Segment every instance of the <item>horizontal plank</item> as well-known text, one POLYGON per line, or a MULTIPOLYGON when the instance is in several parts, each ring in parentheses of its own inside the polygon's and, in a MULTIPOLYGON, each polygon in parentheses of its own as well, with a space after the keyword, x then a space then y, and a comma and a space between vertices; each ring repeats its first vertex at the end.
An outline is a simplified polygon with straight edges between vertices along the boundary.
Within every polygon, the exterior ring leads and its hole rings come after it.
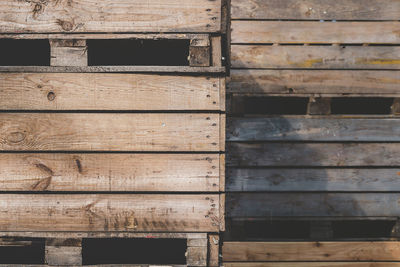
POLYGON ((224 261, 396 261, 400 260, 400 242, 225 242, 223 246, 224 261))
POLYGON ((232 0, 231 6, 232 12, 232 19, 278 19, 301 20, 398 20, 400 11, 400 3, 395 0, 338 0, 334 1, 330 0, 271 0, 267 1, 261 0, 232 0))
POLYGON ((37 151, 41 150, 48 151, 219 151, 220 143, 219 139, 220 131, 220 114, 202 114, 146 113, 142 114, 136 113, 100 113, 4 113, 0 113, 0 150, 11 151, 37 151))
POLYGON ((305 46, 276 46, 254 45, 232 45, 231 50, 231 62, 233 68, 274 68, 317 69, 400 69, 400 47, 394 46, 305 46))
POLYGON ((325 43, 330 44, 334 43, 360 44, 358 43, 381 44, 400 44, 400 35, 397 33, 400 26, 400 22, 328 22, 306 21, 301 22, 289 21, 232 21, 232 43, 287 43, 291 44, 296 43, 325 43))
POLYGON ((0 185, 1 191, 137 191, 168 191, 219 192, 219 186, 220 156, 213 154, 87 154, 13 153, 0 154, 0 185))
POLYGON ((317 118, 299 116, 297 117, 237 117, 229 118, 227 122, 227 141, 358 141, 369 141, 367 142, 375 141, 396 142, 400 142, 400 120, 395 118, 369 118, 333 117, 330 116, 317 118))
POLYGON ((3 194, 0 197, 0 231, 106 231, 110 232, 121 231, 135 232, 142 231, 166 231, 171 232, 188 231, 196 232, 219 231, 218 205, 219 195, 200 195, 136 194, 125 194, 119 195, 99 194, 3 194))
POLYGON ((400 186, 398 182, 400 174, 400 168, 363 168, 359 169, 355 168, 327 168, 323 169, 301 168, 238 168, 232 167, 227 169, 226 190, 231 192, 250 191, 273 191, 326 191, 324 192, 335 191, 373 192, 380 191, 400 191, 400 186))
POLYGON ((171 238, 176 239, 202 239, 207 238, 207 233, 197 232, 143 232, 135 232, 123 231, 117 232, 105 231, 99 232, 77 231, 64 231, 60 232, 38 231, 0 231, 0 235, 3 237, 36 238, 42 238, 51 239, 55 238, 60 239, 67 239, 98 238, 158 238, 167 239, 171 238))
POLYGON ((398 152, 400 148, 400 143, 303 143, 242 143, 228 142, 227 147, 227 166, 256 166, 260 167, 265 166, 334 166, 338 167, 345 166, 400 166, 400 157, 398 152))
POLYGON ((285 217, 291 218, 304 216, 315 217, 363 217, 367 216, 376 217, 383 217, 398 216, 400 209, 398 202, 400 198, 400 193, 303 193, 256 193, 231 193, 226 195, 226 207, 227 217, 236 218, 258 218, 285 217))
POLYGON ((376 71, 362 70, 358 71, 340 70, 231 70, 231 78, 228 84, 227 92, 231 93, 254 94, 272 94, 270 93, 291 95, 302 94, 369 94, 374 95, 395 94, 399 94, 400 78, 400 73, 397 71, 376 71))
POLYGON ((134 74, 124 74, 112 73, 106 74, 92 73, 0 73, 0 105, 2 110, 218 110, 223 109, 224 103, 219 102, 225 99, 219 96, 222 92, 220 84, 224 82, 224 78, 206 77, 134 74))
POLYGON ((46 1, 38 2, 5 0, 0 3, 0 17, 4 18, 0 23, 0 31, 4 33, 55 32, 216 32, 221 30, 221 0, 212 1, 204 0, 174 0, 166 2, 162 0, 140 1, 120 0, 116 1, 108 0, 99 2, 91 0, 80 0, 51 3, 46 1))
POLYGON ((333 267, 400 267, 400 262, 289 262, 291 263, 285 262, 224 262, 224 267, 294 267, 292 266, 301 267, 328 267, 326 266, 333 267))

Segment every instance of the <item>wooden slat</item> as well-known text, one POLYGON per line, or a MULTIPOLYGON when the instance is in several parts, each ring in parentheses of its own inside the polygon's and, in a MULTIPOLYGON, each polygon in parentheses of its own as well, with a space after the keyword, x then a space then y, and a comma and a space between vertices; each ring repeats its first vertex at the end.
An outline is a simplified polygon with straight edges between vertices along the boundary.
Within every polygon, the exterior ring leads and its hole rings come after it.
POLYGON ((369 143, 365 144, 353 143, 228 143, 227 166, 322 166, 400 166, 400 157, 398 152, 400 148, 400 143, 369 143))
POLYGON ((400 142, 400 119, 378 118, 359 118, 327 116, 312 118, 301 116, 292 117, 288 116, 286 117, 245 117, 229 118, 227 124, 227 141, 358 141, 370 141, 400 142))
POLYGON ((232 45, 231 50, 231 59, 233 68, 284 68, 307 69, 400 69, 400 47, 394 46, 276 46, 254 45, 232 45))
POLYGON ((395 261, 400 260, 400 242, 225 242, 223 246, 224 261, 395 261))
POLYGON ((338 70, 231 70, 231 78, 227 91, 231 93, 236 93, 251 94, 258 93, 293 94, 310 94, 314 93, 323 94, 373 94, 377 95, 390 94, 399 94, 400 74, 398 71, 370 71, 366 70, 360 71, 338 70))
POLYGON ((220 151, 220 128, 220 114, 176 114, 172 113, 164 114, 145 113, 141 114, 112 114, 108 113, 104 114, 88 113, 90 114, 64 113, 0 113, 0 150, 15 151, 36 151, 40 150, 57 151, 179 151, 220 151))
POLYGON ((0 154, 0 185, 1 191, 151 191, 188 191, 197 192, 207 191, 219 192, 220 156, 213 154, 86 154, 12 153, 0 154))
POLYGON ((398 202, 400 195, 399 193, 302 193, 256 193, 231 193, 226 195, 227 211, 227 217, 252 218, 270 218, 275 216, 292 218, 301 216, 320 217, 357 217, 361 216, 380 217, 398 216, 400 209, 398 202))
POLYGON ((325 43, 352 43, 400 44, 400 35, 397 33, 400 26, 400 22, 323 22, 305 21, 301 22, 287 21, 232 21, 232 43, 325 43))
POLYGON ((288 169, 284 168, 232 168, 227 168, 227 179, 226 190, 231 192, 250 191, 345 191, 357 191, 361 192, 370 191, 400 191, 400 185, 398 181, 400 174, 400 168, 374 168, 360 169, 354 168, 348 169, 324 168, 326 169, 297 168, 292 168, 288 169))
POLYGON ((158 75, 133 74, 67 73, 0 73, 0 109, 5 110, 219 110, 224 108, 223 98, 219 94, 226 94, 220 89, 221 78, 205 77, 158 75))
POLYGON ((53 32, 216 32, 221 30, 221 1, 195 0, 174 0, 170 1, 156 0, 147 1, 113 0, 104 0, 100 2, 91 0, 60 1, 55 3, 44 1, 39 2, 6 0, 0 3, 0 15, 3 19, 0 23, 0 31, 6 33, 53 32))
POLYGON ((279 19, 302 20, 391 20, 399 20, 400 4, 397 0, 339 0, 334 1, 330 0, 271 0, 267 1, 263 0, 232 0, 232 19, 279 19))
POLYGON ((125 231, 135 232, 140 231, 162 231, 177 232, 181 231, 196 232, 218 231, 219 227, 218 211, 218 205, 212 205, 219 202, 219 195, 198 195, 138 194, 106 195, 100 194, 33 194, 1 194, 0 199, 0 231, 7 231, 125 231))
POLYGON ((282 262, 224 262, 224 267, 294 267, 292 266, 299 267, 355 267, 400 267, 400 262, 292 262, 288 263, 282 262))

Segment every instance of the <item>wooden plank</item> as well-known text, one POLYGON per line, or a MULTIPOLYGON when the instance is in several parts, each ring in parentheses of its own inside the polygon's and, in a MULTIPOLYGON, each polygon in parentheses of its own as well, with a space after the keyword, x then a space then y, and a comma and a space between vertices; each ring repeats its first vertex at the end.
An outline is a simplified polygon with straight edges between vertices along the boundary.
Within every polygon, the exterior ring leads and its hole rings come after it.
POLYGON ((66 40, 50 40, 50 50, 51 54, 50 59, 50 66, 88 66, 88 58, 87 53, 86 40, 72 40, 68 39, 66 40))
POLYGON ((223 246, 224 261, 395 261, 400 260, 400 242, 225 242, 223 246))
POLYGON ((216 37, 211 37, 212 58, 212 65, 215 66, 222 66, 222 37, 220 36, 214 36, 216 37))
POLYGON ((209 255, 208 260, 208 265, 206 266, 213 267, 218 267, 219 265, 219 257, 220 251, 219 253, 220 245, 220 239, 219 235, 215 234, 209 234, 208 237, 208 250, 209 248, 208 255, 209 255))
POLYGON ((339 168, 341 169, 333 168, 318 169, 306 168, 292 168, 288 169, 284 168, 232 168, 227 169, 227 179, 226 190, 231 192, 250 191, 323 191, 327 192, 332 191, 339 191, 370 192, 378 191, 382 192, 393 191, 400 191, 400 186, 398 182, 400 172, 400 168, 339 168))
POLYGON ((225 105, 222 101, 221 78, 213 77, 134 74, 102 73, 11 73, 0 73, 0 105, 2 110, 218 110, 223 109, 225 105))
POLYGON ((292 266, 301 267, 328 267, 326 266, 333 267, 400 267, 400 262, 292 262, 288 263, 282 262, 224 262, 224 267, 294 267, 292 266))
POLYGON ((208 251, 207 246, 203 246, 205 247, 187 247, 186 256, 187 267, 188 266, 207 266, 207 253, 208 251))
POLYGON ((334 166, 338 167, 343 166, 400 166, 400 159, 398 152, 400 148, 400 144, 396 143, 369 143, 365 144, 355 143, 228 143, 227 166, 305 166, 334 166))
POLYGON ((227 141, 324 141, 355 141, 359 142, 368 141, 368 142, 375 141, 396 142, 400 142, 400 120, 395 118, 362 118, 331 116, 318 116, 317 118, 304 116, 285 116, 281 117, 237 117, 229 118, 227 124, 227 141))
POLYGON ((177 192, 181 191, 200 192, 219 192, 220 182, 221 161, 219 155, 215 154, 92 154, 26 153, 6 153, 0 155, 0 187, 2 191, 127 191, 147 191, 151 192, 162 191, 177 192))
POLYGON ((348 46, 344 45, 336 46, 277 46, 255 45, 232 45, 231 50, 231 60, 233 68, 284 68, 307 69, 400 69, 400 47, 394 46, 348 46))
POLYGON ((359 71, 339 70, 232 70, 227 92, 232 93, 255 94, 255 93, 266 94, 264 93, 273 94, 272 93, 289 95, 304 94, 369 94, 374 95, 395 94, 399 94, 400 78, 399 71, 373 71, 363 70, 359 71))
POLYGON ((400 207, 398 204, 400 197, 400 193, 305 193, 272 193, 268 194, 262 193, 235 193, 227 194, 227 217, 236 218, 271 218, 275 216, 286 217, 290 218, 302 216, 319 217, 364 217, 369 216, 373 217, 396 216, 400 213, 400 207))
POLYGON ((108 0, 99 2, 91 0, 80 0, 51 3, 47 1, 38 2, 5 0, 0 3, 0 17, 4 18, 0 23, 0 31, 6 33, 21 33, 38 32, 42 33, 55 32, 217 32, 221 30, 221 1, 195 0, 174 0, 166 2, 162 0, 140 1, 120 0, 116 1, 108 0))
POLYGON ((45 247, 45 263, 51 265, 60 266, 82 265, 82 246, 81 239, 55 239, 57 240, 51 239, 47 239, 45 247))
POLYGON ((26 194, 1 194, 0 199, 0 231, 105 231, 109 232, 122 231, 132 232, 145 231, 160 231, 177 232, 181 231, 196 232, 211 232, 218 231, 219 227, 218 214, 219 210, 218 206, 212 207, 213 202, 218 203, 219 196, 210 194, 206 195, 160 194, 120 194, 116 195, 104 194, 26 194))
POLYGON ((85 114, 76 113, 0 113, 0 150, 13 151, 105 151, 219 151, 220 141, 220 114, 201 114, 147 113, 141 114, 135 113, 123 114, 107 113, 103 114, 93 113, 85 114))
POLYGON ((371 44, 400 44, 400 35, 397 33, 400 26, 400 22, 339 22, 293 21, 232 21, 232 43, 283 43, 287 44, 300 43, 317 43, 333 44, 337 43, 354 44, 366 43, 371 44))
POLYGON ((335 1, 327 0, 271 0, 267 1, 261 0, 232 0, 232 19, 266 19, 312 20, 399 20, 400 4, 397 0, 340 0, 335 1))

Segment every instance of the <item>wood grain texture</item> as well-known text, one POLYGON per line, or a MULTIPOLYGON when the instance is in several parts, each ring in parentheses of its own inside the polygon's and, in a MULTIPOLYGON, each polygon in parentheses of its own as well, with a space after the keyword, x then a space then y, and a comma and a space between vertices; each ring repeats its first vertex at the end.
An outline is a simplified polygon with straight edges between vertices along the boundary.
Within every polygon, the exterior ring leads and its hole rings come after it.
POLYGON ((400 69, 400 47, 394 46, 300 46, 276 46, 254 45, 231 45, 231 60, 233 68, 267 68, 322 69, 400 69))
POLYGON ((400 142, 400 120, 395 118, 359 118, 332 116, 313 117, 299 116, 281 116, 279 117, 232 117, 228 119, 227 137, 227 141, 319 141, 323 142, 338 141, 355 141, 359 142, 368 141, 368 142, 375 141, 396 142, 400 142))
POLYGON ((153 113, 135 114, 90 113, 86 114, 68 113, 0 113, 0 150, 13 151, 124 151, 219 151, 220 147, 220 114, 177 114, 171 113, 163 114, 153 113))
POLYGON ((291 218, 296 217, 375 217, 385 217, 398 216, 400 209, 399 203, 400 197, 400 193, 309 193, 302 192, 298 193, 253 193, 231 193, 226 195, 226 210, 228 218, 271 218, 275 216, 291 218))
POLYGON ((301 20, 398 20, 400 11, 400 3, 395 0, 339 0, 335 1, 327 0, 271 0, 267 1, 263 0, 232 0, 232 19, 278 19, 301 20))
POLYGON ((225 242, 223 246, 224 261, 314 261, 395 261, 400 260, 400 242, 225 242))
POLYGON ((0 73, 0 106, 2 110, 219 110, 224 108, 224 99, 220 94, 226 95, 221 89, 222 78, 206 77, 134 74, 66 73, 0 73), (48 95, 54 94, 51 99, 48 95))
POLYGON ((178 192, 182 191, 203 192, 219 192, 220 156, 213 154, 87 154, 11 153, 0 154, 0 185, 1 191, 112 191, 148 191, 152 192, 161 191, 178 192))
POLYGON ((400 44, 400 36, 399 32, 400 22, 326 22, 304 21, 300 22, 296 21, 232 21, 232 43, 287 43, 291 44, 296 43, 322 43, 329 44, 336 43, 357 44, 361 43, 376 44, 400 44))
POLYGON ((204 195, 132 194, 113 195, 107 194, 33 194, 1 194, 0 199, 0 231, 103 231, 112 232, 119 231, 136 232, 140 231, 197 232, 217 232, 219 228, 218 207, 219 195, 204 195))
POLYGON ((374 71, 362 70, 358 71, 340 70, 231 70, 231 79, 228 86, 227 93, 260 94, 283 94, 287 95, 304 94, 369 94, 374 95, 395 94, 399 94, 400 78, 399 71, 374 71))
POLYGON ((25 33, 34 32, 38 33, 59 32, 218 32, 221 28, 221 0, 179 0, 165 1, 161 0, 141 1, 120 0, 116 1, 107 0, 99 2, 92 0, 54 1, 47 0, 38 2, 28 1, 17 1, 7 0, 0 3, 0 15, 3 19, 0 23, 0 31, 6 33, 25 33))
POLYGON ((301 267, 400 267, 400 262, 289 262, 291 263, 283 262, 224 262, 224 267, 294 267, 292 266, 301 267))
POLYGON ((398 152, 400 148, 400 144, 396 143, 366 143, 368 144, 358 143, 240 143, 228 142, 227 166, 256 166, 258 167, 267 166, 334 166, 338 167, 345 166, 400 166, 400 159, 398 152))
POLYGON ((250 191, 256 192, 257 191, 279 192, 284 191, 323 191, 325 192, 334 191, 373 192, 400 191, 400 186, 398 182, 400 175, 400 168, 326 168, 322 169, 302 168, 238 168, 232 167, 227 169, 226 190, 231 192, 250 191))

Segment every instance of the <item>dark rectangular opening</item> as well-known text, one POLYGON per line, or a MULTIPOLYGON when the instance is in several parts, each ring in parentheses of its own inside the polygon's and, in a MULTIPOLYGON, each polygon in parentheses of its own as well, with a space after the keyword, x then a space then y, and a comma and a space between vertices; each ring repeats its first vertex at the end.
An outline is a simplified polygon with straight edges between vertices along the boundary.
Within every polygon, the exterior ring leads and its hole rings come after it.
POLYGON ((395 221, 377 220, 358 220, 356 221, 334 221, 332 224, 333 236, 338 239, 345 238, 390 238, 392 230, 395 224, 395 221))
POLYGON ((232 105, 233 113, 253 114, 262 115, 301 115, 306 114, 307 110, 308 98, 304 97, 242 97, 235 100, 232 105))
POLYGON ((363 114, 370 115, 374 114, 378 115, 387 114, 391 114, 391 107, 393 103, 393 98, 374 98, 364 97, 366 98, 358 97, 351 97, 347 98, 332 98, 331 103, 331 113, 334 114, 363 114))
POLYGON ((89 66, 143 66, 147 65, 158 66, 189 66, 189 61, 188 60, 190 40, 182 39, 163 39, 159 40, 135 39, 116 39, 106 40, 101 39, 97 40, 87 40, 88 58, 88 62, 89 66))
POLYGON ((50 66, 50 45, 47 39, 30 40, 22 39, 0 39, 0 66, 50 66))
POLYGON ((111 238, 109 239, 83 239, 82 246, 83 265, 98 264, 158 264, 162 265, 169 264, 186 264, 186 259, 185 254, 187 247, 187 239, 169 239, 147 238, 132 239, 116 238, 111 238))
POLYGON ((44 264, 45 252, 45 244, 44 239, 26 239, 12 238, 8 239, 6 238, 2 238, 0 246, 0 264, 44 264))

